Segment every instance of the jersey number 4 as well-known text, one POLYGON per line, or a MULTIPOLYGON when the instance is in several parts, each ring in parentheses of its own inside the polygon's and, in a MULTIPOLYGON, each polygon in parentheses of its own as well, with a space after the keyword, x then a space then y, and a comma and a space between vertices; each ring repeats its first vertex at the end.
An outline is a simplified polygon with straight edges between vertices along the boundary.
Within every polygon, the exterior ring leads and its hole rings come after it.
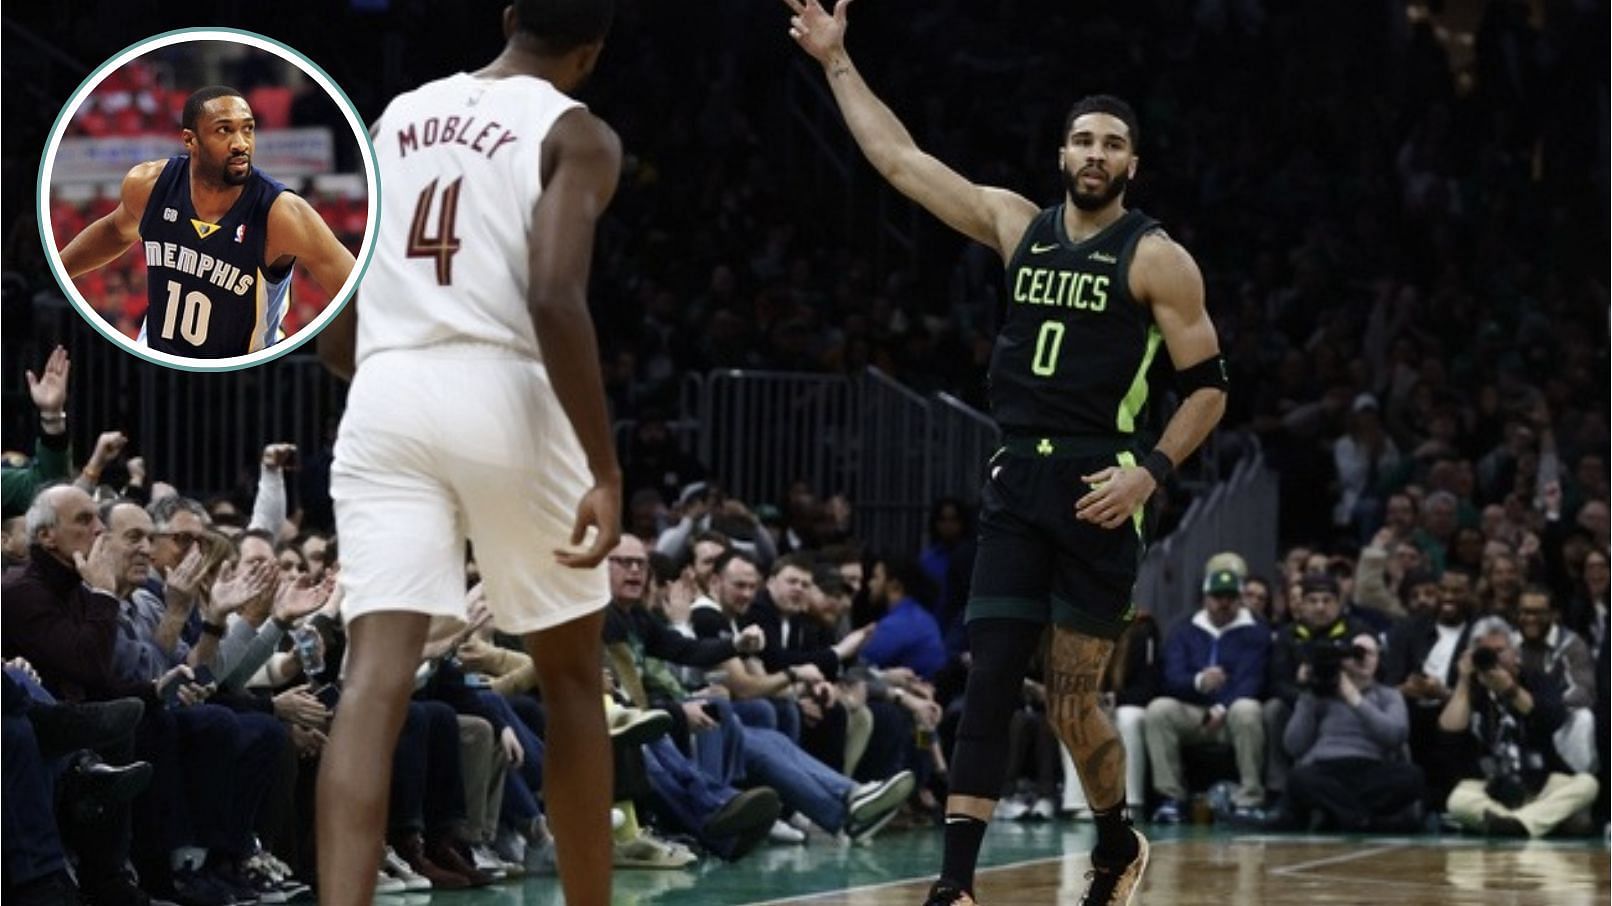
POLYGON ((408 239, 407 257, 434 258, 438 285, 452 285, 452 257, 459 251, 461 243, 455 232, 458 200, 463 177, 448 184, 443 190, 434 237, 426 233, 437 187, 437 181, 433 180, 422 190, 414 213, 408 239))

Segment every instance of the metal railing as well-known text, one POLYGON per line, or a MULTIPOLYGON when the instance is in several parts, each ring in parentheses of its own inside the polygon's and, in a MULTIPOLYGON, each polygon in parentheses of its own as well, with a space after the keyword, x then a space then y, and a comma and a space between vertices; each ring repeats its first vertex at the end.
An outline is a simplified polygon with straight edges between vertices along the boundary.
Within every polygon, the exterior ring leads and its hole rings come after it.
POLYGON ((779 501, 794 482, 803 481, 817 494, 845 493, 853 505, 855 535, 865 543, 880 549, 915 551, 923 541, 929 507, 938 496, 951 495, 976 504, 985 463, 998 444, 999 433, 990 418, 945 393, 926 398, 871 367, 855 377, 738 370, 713 372, 706 381, 703 413, 693 420, 703 427, 700 458, 731 495, 754 502, 779 501))
POLYGON ((853 432, 858 411, 853 383, 844 376, 762 371, 723 370, 708 374, 702 401, 700 457, 730 495, 753 502, 778 501, 793 481, 805 481, 813 488, 842 488, 852 473, 855 454, 853 432))
POLYGON ((1278 552, 1278 479, 1251 438, 1246 440, 1250 453, 1239 458, 1230 476, 1194 498, 1174 531, 1149 548, 1142 564, 1134 597, 1140 608, 1150 611, 1165 631, 1200 608, 1204 564, 1211 556, 1228 550, 1238 553, 1253 565, 1276 563, 1278 552))
POLYGON ((267 366, 226 373, 181 372, 138 360, 95 332, 62 300, 43 297, 35 300, 32 342, 8 349, 6 427, 10 442, 31 449, 33 411, 27 396, 21 370, 38 370, 52 346, 61 342, 70 355, 69 425, 76 461, 85 461, 102 431, 121 430, 130 437, 131 449, 144 457, 153 476, 197 495, 223 492, 253 478, 262 447, 268 442, 293 442, 308 456, 332 436, 345 399, 345 385, 331 377, 311 354, 293 353, 267 366))

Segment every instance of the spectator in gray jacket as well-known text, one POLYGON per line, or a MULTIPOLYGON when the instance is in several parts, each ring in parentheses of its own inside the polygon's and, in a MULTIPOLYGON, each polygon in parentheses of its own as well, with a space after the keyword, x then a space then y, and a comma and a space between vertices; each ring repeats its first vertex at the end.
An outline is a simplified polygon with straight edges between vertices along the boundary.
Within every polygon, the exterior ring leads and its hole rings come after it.
POLYGON ((1404 758, 1409 722, 1404 698, 1396 688, 1374 682, 1380 654, 1376 637, 1368 632, 1357 634, 1338 674, 1335 692, 1317 679, 1314 666, 1306 665, 1308 687, 1301 693, 1284 735, 1284 745, 1296 764, 1288 776, 1288 819, 1307 824, 1314 831, 1330 825, 1345 831, 1382 830, 1408 831, 1420 825, 1423 772, 1404 758))

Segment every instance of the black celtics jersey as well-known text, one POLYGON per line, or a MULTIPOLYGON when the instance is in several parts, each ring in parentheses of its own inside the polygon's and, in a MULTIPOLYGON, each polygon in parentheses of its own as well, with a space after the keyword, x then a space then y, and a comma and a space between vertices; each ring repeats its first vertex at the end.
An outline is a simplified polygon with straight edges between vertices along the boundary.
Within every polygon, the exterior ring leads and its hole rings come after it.
POLYGON ((154 186, 139 226, 148 276, 148 306, 139 339, 152 349, 188 357, 217 358, 242 355, 274 344, 289 301, 290 268, 272 274, 264 260, 269 209, 286 187, 253 166, 239 198, 217 224, 201 220, 191 203, 189 155, 170 157, 154 186))
POLYGON ((1132 435, 1145 424, 1149 370, 1160 351, 1163 339, 1148 308, 1134 301, 1129 289, 1128 270, 1138 240, 1158 222, 1133 209, 1085 241, 1071 242, 1065 231, 1062 204, 1038 213, 1007 266, 1007 312, 994 346, 988 375, 990 403, 994 417, 1007 435, 1096 436, 1132 435))

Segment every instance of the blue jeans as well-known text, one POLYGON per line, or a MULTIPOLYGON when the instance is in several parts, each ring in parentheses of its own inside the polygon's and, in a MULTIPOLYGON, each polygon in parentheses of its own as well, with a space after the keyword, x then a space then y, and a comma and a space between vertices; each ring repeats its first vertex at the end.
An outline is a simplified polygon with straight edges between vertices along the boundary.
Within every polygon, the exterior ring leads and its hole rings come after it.
POLYGON ((745 733, 745 773, 749 782, 773 787, 785 805, 805 815, 820 827, 832 833, 843 828, 848 815, 848 795, 855 785, 850 779, 826 766, 776 730, 748 729, 745 733))
POLYGON ((760 728, 777 730, 793 741, 799 742, 801 719, 799 707, 793 700, 785 698, 734 700, 731 705, 740 722, 747 728, 760 728))
POLYGON ((252 711, 236 712, 222 706, 204 705, 172 709, 178 733, 176 742, 184 776, 183 784, 188 787, 194 844, 238 859, 250 855, 255 849, 255 820, 273 781, 289 737, 287 727, 271 714, 252 711), (194 779, 206 777, 210 782, 196 785, 194 779))
POLYGON ((165 863, 168 851, 181 846, 198 846, 241 858, 253 852, 254 820, 273 782, 289 734, 282 722, 263 712, 236 712, 219 705, 201 704, 177 708, 148 707, 137 731, 137 756, 152 763, 154 774, 149 788, 136 802, 137 826, 155 831, 136 835, 135 844, 151 865, 165 863))
POLYGON ((669 738, 663 736, 641 747, 646 773, 653 792, 653 803, 657 809, 683 829, 695 835, 706 848, 725 858, 731 855, 735 841, 733 837, 709 838, 702 832, 706 821, 738 792, 733 787, 720 782, 702 770, 679 751, 669 738))
POLYGON ((536 796, 543 788, 544 747, 542 742, 504 696, 494 692, 484 690, 477 693, 479 701, 488 709, 497 713, 514 732, 524 752, 524 760, 519 768, 512 767, 506 773, 500 822, 507 825, 526 826, 542 812, 536 796))
POLYGON ((731 786, 743 773, 745 762, 744 752, 746 729, 735 712, 733 704, 724 698, 704 701, 707 709, 718 723, 717 727, 692 734, 692 747, 694 760, 703 772, 723 784, 731 786))
POLYGON ((19 885, 65 869, 65 859, 54 810, 54 770, 40 754, 32 725, 24 711, 29 695, 7 670, 5 678, 5 712, 3 718, 3 772, 4 776, 3 831, 5 872, 9 883, 19 885))
POLYGON ((430 834, 440 833, 464 822, 467 814, 460 754, 458 719, 452 707, 440 701, 411 700, 394 755, 389 824, 394 835, 420 831, 430 834))

